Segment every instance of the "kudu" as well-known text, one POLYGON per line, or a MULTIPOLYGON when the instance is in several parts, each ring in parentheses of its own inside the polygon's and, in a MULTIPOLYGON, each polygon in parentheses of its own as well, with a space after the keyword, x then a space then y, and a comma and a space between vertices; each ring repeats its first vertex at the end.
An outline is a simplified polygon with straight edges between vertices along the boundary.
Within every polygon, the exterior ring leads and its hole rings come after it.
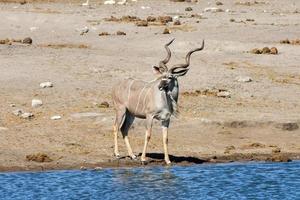
POLYGON ((146 161, 146 149, 151 136, 153 118, 161 121, 162 126, 164 153, 164 159, 167 164, 171 164, 168 153, 168 129, 171 115, 176 115, 177 111, 177 104, 179 92, 178 77, 183 76, 189 71, 190 59, 191 54, 204 48, 204 40, 202 43, 202 47, 194 49, 188 52, 185 58, 185 63, 172 66, 169 70, 166 65, 169 61, 171 57, 171 53, 169 46, 174 40, 174 39, 165 45, 167 53, 167 57, 163 60, 159 62, 159 66, 153 66, 153 70, 158 76, 154 81, 146 82, 141 80, 127 79, 121 82, 114 87, 112 96, 116 112, 116 116, 114 126, 114 153, 117 158, 119 158, 118 144, 118 132, 121 131, 129 155, 132 159, 136 159, 136 157, 133 153, 128 138, 128 131, 136 116, 138 118, 146 119, 146 131, 144 147, 141 157, 142 164, 146 161))

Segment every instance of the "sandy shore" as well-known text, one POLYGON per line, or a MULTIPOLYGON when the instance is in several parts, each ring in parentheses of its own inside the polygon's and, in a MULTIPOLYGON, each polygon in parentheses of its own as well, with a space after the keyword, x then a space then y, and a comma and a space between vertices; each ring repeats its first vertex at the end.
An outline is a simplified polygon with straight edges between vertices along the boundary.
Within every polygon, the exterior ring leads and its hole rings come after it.
MULTIPOLYGON (((177 38, 171 48, 173 54, 169 65, 183 62, 186 52, 201 45, 204 38, 206 45, 204 50, 192 56, 190 70, 185 77, 180 78, 180 117, 172 119, 170 128, 169 141, 171 160, 174 164, 183 165, 216 162, 247 161, 251 160, 286 161, 300 158, 300 45, 279 43, 283 39, 295 40, 300 39, 299 16, 300 2, 296 0, 252 1, 244 1, 222 0, 223 5, 216 5, 214 1, 201 1, 195 3, 148 0, 138 1, 123 5, 103 5, 101 1, 92 1, 90 7, 84 6, 79 1, 46 3, 40 1, 32 3, 0 3, 0 40, 10 39, 0 46, 0 171, 95 168, 95 167, 141 166, 140 162, 128 160, 124 143, 120 135, 120 152, 123 157, 120 161, 113 158, 113 148, 112 125, 114 117, 114 111, 110 94, 112 86, 125 77, 131 77, 151 81, 154 77, 151 67, 159 62, 165 55, 163 45, 171 39, 177 38), (180 19, 181 25, 175 25, 171 22, 165 24, 160 21, 149 22, 147 26, 137 26, 135 21, 130 18, 121 16, 134 16, 145 20, 148 16, 170 16, 180 19), (253 48, 274 47, 278 48, 278 55, 249 53, 253 48), (12 114, 17 109, 31 113, 35 116, 27 120, 12 114), (33 98, 43 100, 43 105, 32 109, 31 102, 33 98), (31 37, 33 42, 30 46, 17 41, 26 37, 31 37), (39 83, 50 81, 54 84, 52 88, 40 88, 39 83), (226 91, 231 95, 227 98, 217 97, 219 91, 226 91), (220 8, 219 12, 203 11, 212 7, 220 8), (53 115, 62 116, 59 120, 50 120, 53 115), (251 82, 237 81, 250 76, 251 82), (162 34, 165 28, 170 29, 170 34, 162 34), (124 31, 127 35, 118 35, 117 31, 124 31), (109 107, 101 106, 101 102, 107 102, 109 107), (110 35, 98 36, 105 31, 110 35), (191 7, 192 11, 186 11, 186 7, 191 7)), ((148 149, 149 165, 163 165, 162 133, 157 122, 148 149)), ((135 155, 140 155, 144 140, 144 126, 142 120, 137 120, 129 135, 135 155)))

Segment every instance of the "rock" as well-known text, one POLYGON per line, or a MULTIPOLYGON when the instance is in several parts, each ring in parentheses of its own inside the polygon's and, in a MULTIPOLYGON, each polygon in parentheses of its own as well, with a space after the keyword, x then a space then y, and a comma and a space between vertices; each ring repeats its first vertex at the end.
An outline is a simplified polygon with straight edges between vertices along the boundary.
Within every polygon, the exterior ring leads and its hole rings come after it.
POLYGON ((49 162, 53 161, 47 154, 43 153, 36 153, 38 154, 34 154, 26 155, 26 160, 28 161, 43 162, 49 162))
POLYGON ((177 21, 174 21, 173 25, 181 25, 181 22, 179 20, 175 20, 177 21))
POLYGON ((9 44, 10 40, 7 38, 3 40, 0 40, 0 44, 9 44))
POLYGON ((276 55, 277 53, 278 55, 278 49, 276 47, 272 47, 270 50, 270 54, 276 55))
POLYGON ((281 40, 280 43, 285 44, 290 44, 290 43, 289 39, 284 39, 286 40, 281 40))
POLYGON ((224 10, 220 8, 212 7, 207 7, 209 8, 205 8, 204 11, 206 12, 210 12, 214 13, 219 12, 224 12, 224 10))
POLYGON ((11 105, 10 103, 10 107, 16 107, 16 105, 12 103, 11 105))
POLYGON ((146 20, 149 22, 153 22, 156 21, 156 18, 152 16, 148 16, 146 20))
POLYGON ((32 102, 32 104, 31 104, 33 108, 35 108, 39 107, 43 105, 42 101, 38 99, 33 99, 32 102))
POLYGON ((119 5, 125 5, 127 2, 127 0, 122 0, 117 3, 119 5))
POLYGON ((173 18, 170 16, 160 16, 156 19, 163 24, 166 24, 173 21, 173 18))
POLYGON ((226 91, 221 91, 217 93, 217 97, 228 98, 232 97, 231 96, 230 92, 226 91))
POLYGON ((61 119, 61 116, 57 115, 53 116, 49 119, 53 120, 57 120, 61 119))
POLYGON ((244 77, 240 76, 241 77, 237 77, 236 80, 236 81, 241 82, 251 82, 252 80, 252 78, 247 76, 244 77))
POLYGON ((30 37, 27 37, 23 39, 22 42, 24 44, 32 44, 33 41, 32 40, 30 37))
POLYGON ((22 114, 21 113, 21 117, 24 119, 30 119, 34 117, 34 115, 32 113, 26 112, 22 114))
POLYGON ((126 33, 122 31, 117 31, 117 33, 115 34, 120 35, 126 35, 126 33))
POLYGON ((163 34, 170 34, 170 30, 167 28, 165 28, 163 32, 163 34))
POLYGON ((148 26, 148 21, 144 20, 140 20, 142 21, 137 21, 136 24, 136 26, 141 26, 145 27, 148 26))
POLYGON ((106 36, 111 35, 107 32, 102 32, 98 34, 100 35, 98 36, 106 36))
POLYGON ((80 35, 83 35, 89 32, 89 28, 88 27, 84 27, 84 28, 80 30, 80 35))
POLYGON ((229 154, 231 150, 235 150, 235 147, 232 145, 230 146, 225 147, 224 154, 229 154))
POLYGON ((103 169, 102 167, 95 167, 94 169, 95 171, 99 171, 103 169))
POLYGON ((231 22, 235 22, 235 19, 231 18, 230 21, 231 22))
POLYGON ((259 48, 255 48, 250 51, 250 52, 254 54, 262 54, 262 50, 258 49, 259 48))
POLYGON ((12 113, 16 116, 19 116, 24 112, 20 109, 16 109, 18 110, 14 110, 12 113))
POLYGON ((223 3, 219 1, 217 1, 216 4, 218 6, 223 5, 223 3))
POLYGON ((105 101, 103 102, 101 102, 99 106, 101 108, 109 108, 109 103, 105 101))
POLYGON ((278 147, 274 147, 276 148, 272 149, 272 153, 280 153, 281 151, 282 150, 278 147))
POLYGON ((106 0, 105 2, 104 0, 104 5, 112 5, 116 3, 115 0, 106 0))
POLYGON ((253 148, 265 148, 265 145, 257 142, 253 143, 252 143, 246 146, 253 148))
POLYGON ((299 129, 299 127, 297 123, 289 122, 287 123, 280 123, 275 126, 275 127, 285 131, 293 131, 299 129))
POLYGON ((193 10, 192 7, 187 7, 186 6, 185 11, 192 11, 193 10))
POLYGON ((11 42, 22 43, 22 40, 20 39, 12 39, 11 42))
POLYGON ((268 47, 264 47, 262 50, 262 54, 269 54, 270 53, 270 49, 268 47))
POLYGON ((274 154, 270 157, 266 159, 266 161, 275 162, 290 162, 292 161, 288 156, 280 154, 281 153, 276 153, 274 154))
POLYGON ((43 88, 48 88, 53 87, 53 83, 51 82, 42 82, 41 84, 40 82, 40 87, 43 88))

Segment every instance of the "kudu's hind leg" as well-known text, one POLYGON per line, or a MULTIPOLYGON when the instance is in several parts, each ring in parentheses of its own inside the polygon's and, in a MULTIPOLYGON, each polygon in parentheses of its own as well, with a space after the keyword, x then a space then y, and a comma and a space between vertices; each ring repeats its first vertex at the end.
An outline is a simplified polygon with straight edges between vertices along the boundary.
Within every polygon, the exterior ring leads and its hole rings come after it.
POLYGON ((128 136, 128 132, 135 118, 135 117, 128 112, 126 112, 125 119, 123 124, 121 128, 121 130, 125 144, 127 148, 129 156, 133 159, 136 159, 136 157, 133 153, 131 146, 129 142, 128 136))
POLYGON ((116 117, 113 129, 114 135, 114 154, 116 157, 117 158, 121 157, 120 156, 118 148, 118 133, 124 122, 126 112, 126 108, 122 109, 121 109, 116 112, 116 117))

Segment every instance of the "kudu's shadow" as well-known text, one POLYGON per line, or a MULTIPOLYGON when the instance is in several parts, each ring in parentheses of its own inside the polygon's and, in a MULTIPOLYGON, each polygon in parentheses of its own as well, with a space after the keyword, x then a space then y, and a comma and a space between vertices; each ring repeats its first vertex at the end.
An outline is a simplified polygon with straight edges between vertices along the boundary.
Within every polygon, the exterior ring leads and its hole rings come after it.
MULTIPOLYGON (((200 159, 195 157, 187 156, 179 156, 169 155, 170 161, 173 163, 181 163, 185 162, 186 163, 197 164, 201 164, 205 162, 207 162, 207 160, 200 159)), ((155 162, 156 161, 160 162, 164 162, 164 154, 162 153, 147 153, 146 156, 155 162)), ((139 158, 142 154, 143 153, 139 153, 139 158)))

